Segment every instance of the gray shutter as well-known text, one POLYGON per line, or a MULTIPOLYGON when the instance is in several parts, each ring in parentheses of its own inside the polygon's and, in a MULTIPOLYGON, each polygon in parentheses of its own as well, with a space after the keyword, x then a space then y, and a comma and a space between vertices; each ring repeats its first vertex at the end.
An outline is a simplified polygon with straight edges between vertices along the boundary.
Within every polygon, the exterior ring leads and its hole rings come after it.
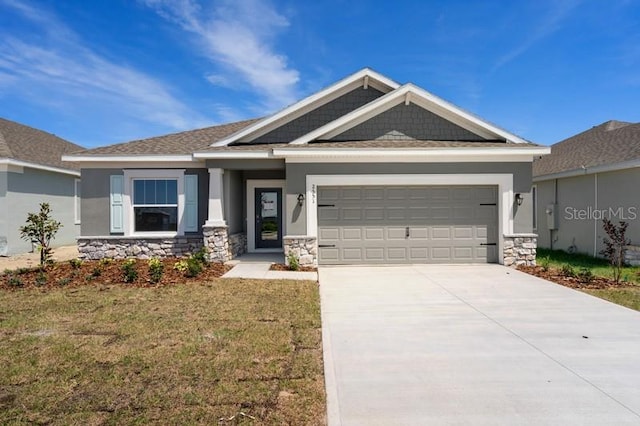
POLYGON ((185 199, 184 216, 185 224, 184 228, 185 232, 198 232, 198 175, 184 175, 184 189, 185 199))
POLYGON ((120 175, 110 175, 110 233, 124 233, 124 207, 123 203, 124 183, 124 176, 120 175))

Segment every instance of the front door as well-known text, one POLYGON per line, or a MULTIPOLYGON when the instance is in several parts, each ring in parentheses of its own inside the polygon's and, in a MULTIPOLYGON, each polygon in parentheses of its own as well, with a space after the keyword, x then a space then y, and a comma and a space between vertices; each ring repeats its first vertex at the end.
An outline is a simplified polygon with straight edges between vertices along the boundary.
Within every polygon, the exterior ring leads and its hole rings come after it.
POLYGON ((255 249, 268 248, 282 248, 282 188, 256 188, 255 191, 255 249))

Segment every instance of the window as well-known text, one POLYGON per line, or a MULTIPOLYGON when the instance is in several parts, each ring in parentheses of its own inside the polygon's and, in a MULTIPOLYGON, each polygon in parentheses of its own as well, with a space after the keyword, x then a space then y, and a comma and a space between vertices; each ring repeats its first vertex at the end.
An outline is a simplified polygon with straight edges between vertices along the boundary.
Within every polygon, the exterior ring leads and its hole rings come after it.
POLYGON ((532 218, 533 226, 533 230, 537 230, 537 207, 538 203, 537 196, 537 186, 533 184, 532 189, 532 197, 533 211, 532 218))
POLYGON ((178 184, 177 179, 133 179, 133 194, 134 226, 134 232, 177 232, 178 228, 178 184))
POLYGON ((75 179, 74 184, 74 224, 80 224, 81 222, 81 179, 75 179))

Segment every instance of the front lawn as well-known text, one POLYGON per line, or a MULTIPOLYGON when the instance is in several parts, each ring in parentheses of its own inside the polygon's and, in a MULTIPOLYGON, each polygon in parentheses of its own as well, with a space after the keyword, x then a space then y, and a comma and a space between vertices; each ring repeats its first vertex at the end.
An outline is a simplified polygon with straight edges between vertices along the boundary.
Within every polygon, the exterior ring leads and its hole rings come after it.
POLYGON ((519 267, 520 270, 560 284, 577 289, 620 305, 640 311, 640 267, 623 267, 621 282, 617 284, 612 280, 613 274, 612 269, 606 260, 595 258, 582 254, 571 254, 558 250, 550 250, 539 248, 537 252, 537 267, 519 267))
POLYGON ((325 424, 325 403, 321 343, 319 298, 317 284, 310 282, 214 279, 205 282, 145 288, 122 285, 90 285, 47 289, 35 288, 0 291, 0 424, 207 424, 325 424))

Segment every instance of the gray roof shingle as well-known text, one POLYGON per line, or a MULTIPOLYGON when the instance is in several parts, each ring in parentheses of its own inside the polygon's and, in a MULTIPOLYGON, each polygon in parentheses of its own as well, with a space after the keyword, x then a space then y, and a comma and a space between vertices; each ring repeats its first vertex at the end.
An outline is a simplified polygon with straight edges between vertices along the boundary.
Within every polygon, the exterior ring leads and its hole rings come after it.
POLYGON ((640 123, 631 123, 612 120, 566 139, 551 146, 551 153, 533 162, 533 176, 535 177, 597 166, 619 163, 632 160, 640 159, 640 123))
POLYGON ((43 165, 66 169, 79 170, 78 164, 67 162, 62 162, 61 156, 75 152, 84 148, 49 133, 12 121, 6 119, 0 118, 0 158, 6 158, 43 165))
POLYGON ((203 150, 209 147, 209 145, 243 129, 258 120, 252 119, 232 123, 176 133, 166 135, 90 149, 78 153, 76 154, 83 155, 189 155, 194 152, 203 150))

